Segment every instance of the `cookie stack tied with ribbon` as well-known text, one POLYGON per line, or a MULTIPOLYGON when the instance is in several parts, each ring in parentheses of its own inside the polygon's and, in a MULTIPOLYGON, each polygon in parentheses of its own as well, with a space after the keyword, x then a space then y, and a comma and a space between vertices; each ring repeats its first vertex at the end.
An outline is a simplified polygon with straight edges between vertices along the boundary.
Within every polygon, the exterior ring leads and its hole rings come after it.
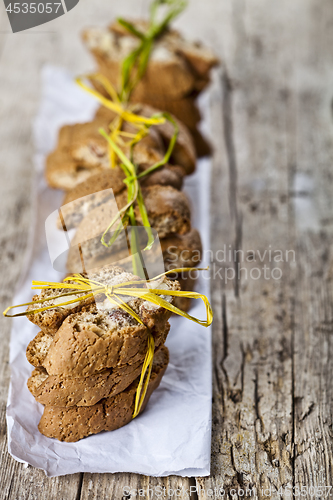
POLYGON ((172 311, 205 326, 212 322, 212 312, 206 297, 196 293, 189 295, 204 300, 208 320, 199 320, 176 308, 173 304, 174 296, 187 296, 187 292, 180 292, 178 282, 169 280, 164 273, 151 280, 145 281, 115 266, 107 266, 89 274, 89 278, 84 274, 69 276, 63 283, 33 282, 33 288, 43 290, 40 294, 34 296, 32 302, 8 308, 3 314, 9 317, 8 310, 28 305, 27 311, 13 316, 25 315, 41 330, 29 344, 27 350, 27 359, 35 367, 28 381, 28 388, 37 401, 45 406, 38 428, 45 436, 63 441, 74 442, 92 434, 114 430, 127 424, 145 408, 152 393, 158 386, 167 367, 169 358, 168 350, 164 344, 170 328, 168 321, 172 311))
POLYGON ((87 48, 93 55, 98 65, 98 71, 109 79, 112 84, 118 88, 121 83, 126 92, 127 87, 128 69, 136 53, 146 62, 144 73, 131 92, 130 101, 135 102, 146 103, 161 110, 165 110, 173 114, 183 122, 189 129, 193 136, 198 155, 202 156, 209 153, 209 145, 198 129, 200 115, 196 102, 198 95, 206 88, 210 81, 210 70, 220 62, 212 51, 198 42, 190 42, 186 40, 176 31, 169 27, 170 21, 180 13, 186 6, 186 2, 177 0, 170 0, 166 2, 156 1, 152 3, 149 21, 138 20, 134 21, 119 19, 106 28, 97 27, 86 29, 83 33, 83 40, 87 48), (170 6, 167 15, 160 22, 156 19, 159 5, 164 3, 170 6), (122 63, 127 60, 127 67, 122 63))
MULTIPOLYGON (((123 181, 125 177, 123 172, 114 160, 110 165, 110 153, 108 143, 100 133, 101 129, 108 131, 112 122, 125 114, 128 108, 134 116, 148 118, 160 112, 146 105, 129 106, 126 110, 124 105, 120 109, 118 100, 109 95, 105 99, 100 93, 91 91, 82 79, 78 79, 78 83, 86 90, 92 93, 99 102, 103 102, 108 106, 114 104, 113 108, 102 106, 97 112, 95 119, 90 122, 64 126, 60 130, 56 149, 47 157, 45 176, 50 187, 65 190, 69 194, 65 201, 81 193, 74 189, 81 184, 82 192, 87 195, 87 186, 94 184, 99 189, 112 188, 116 195, 125 188, 123 181), (103 174, 108 174, 103 183, 103 174), (113 167, 111 175, 109 167, 113 167)), ((193 141, 186 127, 176 119, 178 131, 177 139, 167 162, 151 173, 142 175, 142 186, 162 185, 170 186, 177 190, 181 189, 184 177, 194 172, 196 159, 193 141)), ((173 137, 174 127, 169 123, 158 119, 155 126, 150 126, 146 136, 142 136, 141 140, 137 142, 133 148, 133 160, 138 168, 138 173, 142 174, 156 163, 162 161, 173 137)), ((122 128, 118 135, 121 148, 128 157, 130 146, 125 144, 131 136, 136 131, 131 122, 123 119, 122 128)), ((108 80, 97 74, 87 76, 93 82, 97 82, 113 94, 114 90, 108 80)))
MULTIPOLYGON (((72 241, 75 251, 70 252, 67 266, 68 272, 81 272, 82 259, 86 270, 105 263, 106 234, 115 229, 115 225, 109 225, 109 221, 116 222, 117 215, 122 214, 119 222, 122 227, 128 225, 150 227, 157 231, 161 245, 165 269, 197 266, 201 259, 202 248, 200 236, 197 230, 191 227, 191 212, 189 200, 180 190, 184 176, 194 172, 196 159, 192 139, 185 126, 171 115, 157 111, 146 105, 122 104, 114 88, 104 76, 99 74, 77 79, 77 83, 86 91, 93 95, 102 105, 98 118, 89 123, 67 126, 61 128, 57 149, 48 156, 46 171, 46 177, 50 186, 66 189, 58 226, 66 231, 74 228, 76 232, 72 241), (107 99, 90 85, 96 81, 109 93, 107 99), (83 255, 84 249, 88 244, 90 249, 83 255), (80 252, 75 250, 80 244, 80 252)), ((185 275, 180 278, 182 289, 193 290, 195 278, 185 275)), ((191 301, 176 299, 176 304, 188 310, 191 301)))
MULTIPOLYGON (((188 87, 189 96, 200 90, 208 76, 208 70, 201 69, 203 62, 196 52, 185 57, 186 44, 176 33, 169 31, 168 24, 184 7, 183 0, 154 0, 151 9, 151 19, 146 31, 140 31, 133 25, 123 21, 112 31, 118 35, 117 43, 131 46, 122 53, 120 86, 113 84, 119 75, 119 68, 114 68, 111 75, 101 73, 78 78, 77 83, 99 101, 101 106, 92 122, 62 127, 57 148, 47 158, 46 175, 49 186, 66 190, 63 207, 48 218, 62 230, 67 249, 52 262, 66 262, 69 275, 61 282, 33 281, 33 289, 42 290, 31 302, 6 308, 4 316, 27 316, 41 330, 27 347, 27 359, 35 367, 28 382, 28 388, 38 402, 44 405, 44 411, 38 428, 45 436, 73 442, 95 433, 114 430, 128 423, 143 410, 151 394, 159 384, 168 364, 168 351, 164 344, 170 328, 168 320, 173 313, 206 327, 211 324, 213 315, 207 297, 191 290, 194 279, 185 279, 201 259, 201 243, 199 233, 191 227, 191 213, 189 201, 181 190, 183 178, 194 171, 196 158, 192 138, 185 126, 169 113, 132 100, 150 94, 150 83, 155 80, 154 52, 173 46, 175 65, 168 69, 162 65, 159 78, 183 89, 179 68, 183 64, 183 76, 192 82, 188 87), (202 299, 205 305, 206 320, 197 319, 186 312, 190 299, 202 299), (167 14, 161 21, 157 21, 158 6, 167 5, 167 14), (8 310, 27 306, 27 311, 10 315, 8 310), (124 27, 132 34, 127 38, 121 31, 124 27), (157 262, 163 271, 155 272, 157 262), (183 281, 180 290, 179 276, 183 281)), ((213 56, 209 55, 206 62, 207 68, 215 64, 213 56)))

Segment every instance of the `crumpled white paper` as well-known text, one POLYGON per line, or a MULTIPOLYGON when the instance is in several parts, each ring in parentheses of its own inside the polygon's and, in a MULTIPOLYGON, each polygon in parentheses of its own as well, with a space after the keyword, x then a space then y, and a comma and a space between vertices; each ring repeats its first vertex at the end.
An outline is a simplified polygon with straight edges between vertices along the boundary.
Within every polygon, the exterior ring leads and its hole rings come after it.
MULTIPOLYGON (((9 453, 18 461, 28 463, 45 471, 48 477, 83 472, 129 472, 155 476, 165 476, 173 474, 183 476, 204 476, 210 474, 212 385, 211 376, 211 330, 180 317, 171 317, 172 327, 166 343, 170 351, 170 363, 159 388, 153 394, 145 411, 128 425, 113 432, 105 432, 88 437, 76 443, 64 443, 42 436, 37 428, 43 408, 28 391, 26 383, 32 369, 25 356, 26 348, 29 342, 38 332, 38 328, 24 317, 14 319, 11 333, 10 350, 11 379, 7 408, 8 442, 9 453)), ((13 300, 14 305, 32 300, 31 279, 59 281, 63 277, 52 269, 46 246, 44 225, 47 216, 61 205, 62 193, 47 188, 43 175, 45 155, 55 147, 59 127, 67 123, 91 120, 97 106, 95 100, 86 94, 73 83, 72 77, 60 68, 46 66, 42 73, 43 86, 41 106, 34 125, 36 152, 36 172, 35 192, 36 214, 35 227, 31 228, 30 249, 19 290, 13 300)), ((204 247, 209 248, 209 180, 210 162, 206 159, 198 162, 197 172, 186 180, 185 190, 192 201, 193 217, 193 226, 200 230, 204 247)), ((190 311, 195 317, 205 318, 204 304, 198 301, 190 311)), ((208 272, 204 272, 199 285, 201 292, 209 296, 208 272)))

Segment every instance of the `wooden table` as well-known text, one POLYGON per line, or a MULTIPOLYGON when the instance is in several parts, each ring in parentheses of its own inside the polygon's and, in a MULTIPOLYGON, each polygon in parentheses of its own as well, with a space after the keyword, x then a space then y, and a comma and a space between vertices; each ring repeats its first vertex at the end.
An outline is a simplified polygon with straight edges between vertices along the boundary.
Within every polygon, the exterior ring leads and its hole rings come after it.
MULTIPOLYGON (((258 498, 290 498, 284 488, 303 487, 304 498, 311 487, 332 486, 333 390, 333 262, 332 244, 333 222, 333 5, 331 0, 204 0, 191 0, 187 12, 176 23, 187 36, 200 38, 214 47, 224 64, 215 74, 210 96, 210 111, 214 146, 211 219, 213 260, 211 285, 215 319, 214 324, 212 469, 210 478, 154 478, 130 474, 81 474, 49 479, 42 472, 15 462, 7 453, 5 410, 9 378, 8 359, 9 320, 1 319, 1 463, 0 470, 2 498, 13 500, 41 499, 92 500, 124 498, 123 486, 146 489, 158 485, 173 489, 185 487, 178 498, 189 498, 187 488, 197 485, 199 490, 190 498, 220 498, 208 488, 224 488, 226 498, 249 496, 249 490, 256 487, 258 498), (238 251, 233 262, 223 262, 222 250, 230 248, 238 251), (230 279, 240 266, 240 278, 230 279)), ((31 218, 32 141, 31 124, 40 100, 40 70, 45 62, 61 65, 80 73, 93 67, 92 61, 81 45, 78 34, 82 26, 104 23, 116 15, 139 15, 145 13, 147 2, 131 0, 81 0, 78 6, 67 15, 39 28, 12 35, 2 2, 0 6, 0 208, 0 255, 1 311, 10 303, 23 261, 31 218)), ((327 488, 317 492, 317 498, 330 498, 333 493, 327 488)))

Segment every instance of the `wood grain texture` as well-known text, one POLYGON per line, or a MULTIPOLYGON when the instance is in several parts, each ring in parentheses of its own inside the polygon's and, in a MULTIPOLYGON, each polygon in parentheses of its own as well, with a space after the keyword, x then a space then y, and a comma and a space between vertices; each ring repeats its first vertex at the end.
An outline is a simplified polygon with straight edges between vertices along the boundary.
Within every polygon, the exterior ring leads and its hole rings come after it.
MULTIPOLYGON (((7 456, 5 409, 9 379, 8 356, 9 320, 1 319, 0 445, 1 449, 0 479, 5 499, 94 499, 124 498, 124 485, 136 490, 158 487, 182 491, 178 498, 189 498, 189 486, 198 485, 198 499, 222 498, 218 491, 223 488, 226 498, 234 498, 238 489, 263 499, 291 498, 285 492, 286 487, 305 488, 331 486, 333 479, 333 391, 332 387, 333 363, 333 263, 332 244, 333 222, 333 4, 329 1, 301 0, 273 2, 261 0, 190 0, 189 9, 176 23, 187 36, 201 38, 214 47, 223 60, 223 67, 215 73, 210 96, 210 113, 214 145, 211 224, 212 234, 212 298, 215 315, 213 333, 213 412, 212 469, 210 478, 153 478, 132 474, 82 474, 50 479, 32 467, 25 468, 7 456), (239 251, 229 258, 228 249, 239 251)), ((10 303, 23 261, 31 218, 31 184, 32 160, 31 121, 37 110, 40 93, 40 69, 45 62, 62 65, 79 74, 94 66, 90 56, 84 52, 78 37, 79 30, 88 24, 101 24, 117 15, 140 15, 149 2, 83 0, 66 16, 26 34, 10 35, 8 21, 0 4, 0 165, 2 182, 0 186, 0 284, 2 309, 10 303)), ((317 497, 324 498, 328 490, 317 490, 317 497)), ((153 491, 146 498, 158 498, 153 491)), ((138 492, 130 498, 141 498, 138 492)))
MULTIPOLYGON (((213 184, 213 206, 220 206, 219 214, 214 214, 212 225, 216 237, 212 244, 216 251, 225 243, 235 249, 261 251, 280 250, 284 253, 289 250, 290 262, 275 263, 266 257, 265 262, 269 268, 279 267, 282 272, 281 280, 249 279, 233 280, 232 286, 214 294, 214 308, 221 308, 220 320, 215 322, 214 415, 212 474, 209 479, 196 479, 203 489, 198 498, 207 498, 208 488, 223 488, 229 498, 234 491, 255 488, 259 498, 287 498, 286 487, 303 489, 305 496, 328 494, 332 481, 332 364, 330 356, 332 320, 332 278, 330 274, 332 255, 332 187, 333 126, 330 108, 333 91, 331 58, 328 47, 331 43, 332 6, 327 4, 316 11, 312 2, 274 3, 245 1, 230 3, 229 17, 223 22, 232 26, 234 52, 228 52, 221 83, 222 120, 217 118, 215 178, 223 169, 222 180, 213 184), (223 200, 223 193, 229 192, 229 204, 223 200)), ((249 271, 254 263, 241 263, 249 271)), ((230 264, 238 266, 237 258, 230 264)))

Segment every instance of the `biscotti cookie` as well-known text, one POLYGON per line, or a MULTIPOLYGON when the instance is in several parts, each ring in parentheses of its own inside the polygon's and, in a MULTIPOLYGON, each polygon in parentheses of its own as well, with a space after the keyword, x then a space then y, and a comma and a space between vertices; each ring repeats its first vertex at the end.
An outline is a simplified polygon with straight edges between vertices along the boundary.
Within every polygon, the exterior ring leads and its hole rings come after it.
MULTIPOLYGON (((113 112, 103 106, 92 122, 64 126, 60 130, 57 148, 47 157, 45 174, 47 182, 51 187, 67 190, 71 189, 94 174, 103 172, 110 168, 109 147, 104 137, 100 134, 99 129, 109 130, 109 126, 114 116, 113 112)), ((142 138, 133 148, 133 161, 137 166, 140 172, 161 161, 164 156, 174 132, 174 127, 168 122, 162 125, 150 127, 148 135, 142 138)), ((195 168, 195 152, 192 138, 184 126, 178 121, 179 133, 170 160, 171 165, 181 166, 187 174, 192 172, 195 168)), ((135 113, 148 117, 159 112, 155 109, 137 104, 135 108, 135 113)), ((135 133, 136 129, 129 123, 124 122, 122 129, 126 132, 135 133)), ((125 144, 121 148, 126 155, 130 157, 130 147, 125 144)), ((168 177, 163 183, 169 183, 168 177)), ((158 172, 154 172, 155 178, 158 172)))
MULTIPOLYGON (((183 234, 187 233, 190 229, 190 218, 191 218, 189 201, 185 194, 169 186, 158 186, 143 187, 142 192, 150 224, 157 232, 160 238, 164 238, 174 233, 183 234)), ((115 215, 114 210, 114 203, 109 202, 98 206, 83 219, 73 240, 73 244, 80 243, 88 239, 99 235, 104 232, 115 215)), ((119 210, 127 204, 127 193, 122 191, 115 199, 119 210)), ((136 220, 138 224, 142 224, 141 214, 136 204, 135 209, 136 220)))
POLYGON ((146 103, 156 109, 162 109, 167 111, 178 118, 182 124, 186 126, 192 135, 193 130, 196 130, 201 120, 201 116, 197 105, 195 96, 191 95, 177 100, 171 100, 166 97, 160 96, 154 99, 155 98, 151 96, 147 96, 146 103))
MULTIPOLYGON (((210 145, 198 129, 198 124, 200 117, 195 101, 200 92, 206 88, 210 81, 210 69, 219 63, 212 51, 197 43, 188 42, 175 30, 167 29, 155 42, 145 74, 132 93, 130 101, 145 103, 157 108, 170 112, 185 124, 189 129, 194 139, 195 150, 200 157, 210 153, 210 145)), ((127 31, 118 23, 113 23, 109 29, 93 28, 85 30, 83 34, 83 39, 87 47, 95 57, 99 71, 117 88, 120 78, 122 61, 138 45, 139 40, 127 31)), ((140 29, 147 30, 147 24, 143 21, 136 21, 135 25, 140 29)), ((96 88, 103 93, 104 89, 97 84, 96 88)))
MULTIPOLYGON (((125 176, 120 167, 116 166, 114 169, 110 168, 90 177, 85 181, 79 184, 72 189, 66 192, 61 209, 61 219, 58 220, 58 227, 67 230, 78 226, 85 215, 95 208, 108 200, 124 191, 126 187, 123 181, 125 176), (105 191, 111 189, 113 191, 105 191)), ((183 167, 167 165, 150 174, 142 178, 141 185, 147 187, 157 185, 170 186, 177 190, 181 189, 183 180, 185 173, 183 167)))
MULTIPOLYGON (((140 182, 143 187, 158 185, 165 186, 170 186, 178 190, 181 190, 183 184, 183 180, 185 176, 185 172, 184 168, 177 165, 170 165, 166 164, 166 165, 141 178, 140 182)), ((142 172, 147 169, 140 169, 138 173, 142 172)))
MULTIPOLYGON (((147 95, 162 95, 167 96, 171 99, 177 99, 187 95, 194 91, 201 91, 209 81, 209 70, 219 62, 214 54, 208 49, 197 43, 191 43, 184 40, 176 30, 167 29, 154 43, 145 75, 133 91, 133 99, 144 102, 147 95)), ((121 69, 122 62, 140 43, 139 38, 132 35, 117 23, 113 23, 109 29, 95 28, 86 29, 83 33, 83 39, 88 49, 94 56, 98 64, 100 72, 106 76, 113 85, 117 86, 121 69)), ((133 21, 138 28, 145 31, 148 27, 147 23, 140 21, 133 21)))
POLYGON ((51 334, 45 331, 40 331, 28 345, 26 351, 26 355, 28 362, 37 368, 41 366, 51 345, 53 341, 53 337, 55 333, 51 334))
MULTIPOLYGON (((179 283, 182 291, 194 291, 197 281, 197 277, 192 275, 192 273, 183 273, 177 275, 177 280, 179 283)), ((193 299, 185 297, 179 296, 174 299, 174 305, 183 311, 188 312, 191 306, 193 299)))
MULTIPOLYGON (((108 144, 104 137, 99 133, 99 127, 103 128, 105 131, 109 130, 109 121, 104 118, 98 118, 91 122, 66 126, 60 129, 58 145, 56 149, 47 157, 45 175, 47 181, 50 187, 68 190, 73 188, 81 182, 87 179, 92 175, 108 170, 110 167, 108 144)), ((150 130, 149 136, 145 137, 138 144, 134 146, 133 154, 133 158, 136 164, 142 168, 146 168, 154 164, 162 159, 164 155, 164 147, 159 135, 154 130, 150 130)), ((128 147, 122 147, 124 153, 129 156, 130 152, 128 147)))
POLYGON ((70 157, 69 153, 66 151, 58 149, 49 154, 46 160, 45 175, 46 180, 49 186, 56 189, 69 190, 74 188, 78 184, 86 180, 93 175, 105 171, 105 168, 100 166, 90 167, 85 167, 70 157))
POLYGON ((210 154, 211 150, 209 142, 202 134, 199 129, 199 123, 201 119, 200 113, 196 101, 197 94, 193 94, 177 100, 172 100, 167 97, 162 96, 155 98, 150 95, 145 98, 146 103, 157 109, 162 109, 170 113, 180 120, 181 123, 186 126, 192 137, 195 150, 197 156, 200 157, 210 154))
MULTIPOLYGON (((134 410, 136 392, 139 381, 139 378, 126 389, 115 396, 104 399, 92 406, 65 408, 46 406, 38 427, 39 431, 47 437, 55 438, 61 441, 75 442, 89 435, 98 433, 102 431, 111 431, 119 428, 127 424, 131 421, 134 410)), ((169 358, 168 349, 165 346, 155 355, 150 379, 146 395, 140 413, 144 410, 152 393, 159 385, 168 365, 169 358)))
MULTIPOLYGON (((195 171, 196 154, 195 147, 191 136, 188 130, 181 121, 178 120, 174 117, 179 130, 176 143, 171 155, 171 163, 173 163, 181 166, 185 169, 187 176, 195 171)), ((160 134, 166 146, 168 145, 174 133, 174 126, 168 120, 164 124, 152 127, 154 129, 160 134)), ((150 117, 158 112, 156 109, 146 104, 144 105, 140 104, 139 113, 143 116, 150 117)))
POLYGON ((27 383, 29 390, 38 402, 44 405, 51 406, 69 407, 74 406, 91 406, 97 403, 104 398, 113 396, 126 389, 141 373, 145 356, 145 353, 141 359, 132 364, 128 364, 112 369, 107 369, 97 373, 84 377, 61 377, 53 375, 50 376, 44 368, 40 366, 33 371, 27 383))
MULTIPOLYGON (((67 268, 69 272, 81 272, 83 263, 86 269, 91 269, 105 262, 116 262, 128 256, 128 248, 119 237, 112 246, 108 248, 101 244, 101 237, 110 223, 117 215, 119 209, 127 204, 127 193, 123 192, 115 198, 116 202, 112 199, 96 207, 82 219, 71 242, 71 246, 68 253, 67 268), (117 254, 122 250, 124 255, 117 254)), ((143 196, 150 224, 161 239, 175 233, 184 234, 190 230, 190 208, 188 200, 185 194, 174 189, 169 186, 152 186, 142 189, 143 196)), ((134 206, 137 224, 141 225, 142 221, 138 206, 134 206)), ((67 226, 67 220, 73 220, 69 213, 65 218, 67 226)), ((79 213, 75 212, 75 220, 79 220, 79 213)), ((106 242, 111 236, 111 232, 106 235, 106 242)))
MULTIPOLYGON (((64 306, 60 306, 40 312, 26 315, 30 321, 38 326, 41 330, 49 335, 54 336, 67 317, 80 313, 85 314, 96 310, 95 300, 98 304, 98 309, 104 309, 105 314, 113 317, 115 324, 117 324, 117 312, 121 313, 124 312, 113 305, 102 294, 93 298, 85 300, 75 304, 71 304, 64 306)), ((130 298, 127 302, 129 306, 137 313, 148 328, 162 329, 170 316, 170 312, 163 308, 154 305, 139 298, 130 298)), ((139 280, 139 278, 117 266, 106 266, 95 271, 89 272, 89 279, 99 282, 111 287, 114 285, 134 280, 139 280)), ((40 307, 38 300, 46 298, 50 299, 42 304, 44 306, 53 306, 77 297, 74 292, 71 296, 60 298, 53 298, 64 292, 68 292, 68 289, 43 289, 39 295, 35 295, 32 300, 37 303, 27 307, 27 311, 31 311, 40 307)), ((159 280, 159 287, 168 290, 179 290, 179 284, 164 277, 159 280)), ((173 298, 169 296, 165 298, 172 303, 173 298)), ((149 286, 142 280, 144 287, 149 286)), ((88 276, 83 274, 84 278, 88 276)), ((110 319, 112 326, 113 321, 110 319)))
POLYGON ((72 406, 91 406, 95 404, 105 397, 113 396, 124 390, 140 375, 143 363, 143 359, 135 363, 114 369, 108 369, 98 373, 85 377, 67 377, 61 378, 57 376, 49 376, 45 369, 41 367, 36 368, 29 379, 27 384, 30 391, 37 401, 42 404, 49 406, 71 407, 72 406))
MULTIPOLYGON (((187 175, 193 173, 195 169, 196 155, 194 143, 190 133, 186 126, 181 121, 174 117, 173 118, 177 124, 178 130, 177 141, 171 154, 170 163, 176 165, 183 167, 187 175)), ((169 122, 167 121, 163 124, 150 127, 150 132, 153 131, 159 135, 163 142, 166 150, 174 133, 174 126, 169 122)), ((161 112, 160 110, 146 104, 137 103, 136 108, 136 114, 149 118, 161 112)), ((110 116, 108 108, 101 106, 96 113, 96 119, 106 119, 110 116)))
MULTIPOLYGON (((117 368, 135 363, 142 362, 147 350, 149 331, 147 327, 138 323, 132 316, 120 309, 114 309, 102 310, 93 307, 89 309, 67 317, 53 338, 45 357, 41 363, 49 375, 55 375, 61 378, 70 377, 87 377, 108 368, 117 368)), ((153 327, 151 331, 157 348, 164 343, 169 330, 169 325, 166 320, 161 328, 153 327)), ((171 313, 163 317, 170 316, 171 313)))
MULTIPOLYGON (((41 328, 42 331, 51 335, 55 334, 67 316, 79 311, 87 305, 96 303, 93 297, 92 299, 86 299, 78 303, 70 304, 65 306, 57 307, 40 312, 27 315, 27 318, 33 323, 41 328)), ((68 289, 64 288, 65 289, 43 289, 40 294, 33 296, 32 301, 37 303, 28 306, 27 311, 31 311, 42 307, 36 300, 49 298, 48 301, 43 302, 43 307, 47 306, 52 306, 80 297, 73 292, 72 296, 60 298, 54 298, 58 295, 68 292, 68 289)), ((129 281, 133 276, 126 273, 124 271, 121 267, 115 266, 110 266, 105 269, 101 269, 97 274, 92 274, 96 279, 105 280, 106 284, 112 285, 113 283, 129 281)))
MULTIPOLYGON (((101 127, 108 133, 110 121, 104 118, 102 119, 96 119, 89 123, 72 125, 71 141, 66 147, 71 157, 82 165, 90 168, 99 166, 106 168, 110 167, 109 158, 109 149, 108 144, 104 137, 98 132, 101 127)), ((142 138, 133 148, 133 161, 138 165, 146 165, 150 166, 163 159, 164 147, 159 135, 154 129, 150 129, 148 135, 142 138)), ((136 129, 134 129, 132 125, 125 122, 123 126, 123 131, 131 133, 135 133, 136 129)), ((128 157, 130 154, 130 148, 124 144, 119 146, 128 157)), ((60 143, 58 148, 61 149, 60 143)))

